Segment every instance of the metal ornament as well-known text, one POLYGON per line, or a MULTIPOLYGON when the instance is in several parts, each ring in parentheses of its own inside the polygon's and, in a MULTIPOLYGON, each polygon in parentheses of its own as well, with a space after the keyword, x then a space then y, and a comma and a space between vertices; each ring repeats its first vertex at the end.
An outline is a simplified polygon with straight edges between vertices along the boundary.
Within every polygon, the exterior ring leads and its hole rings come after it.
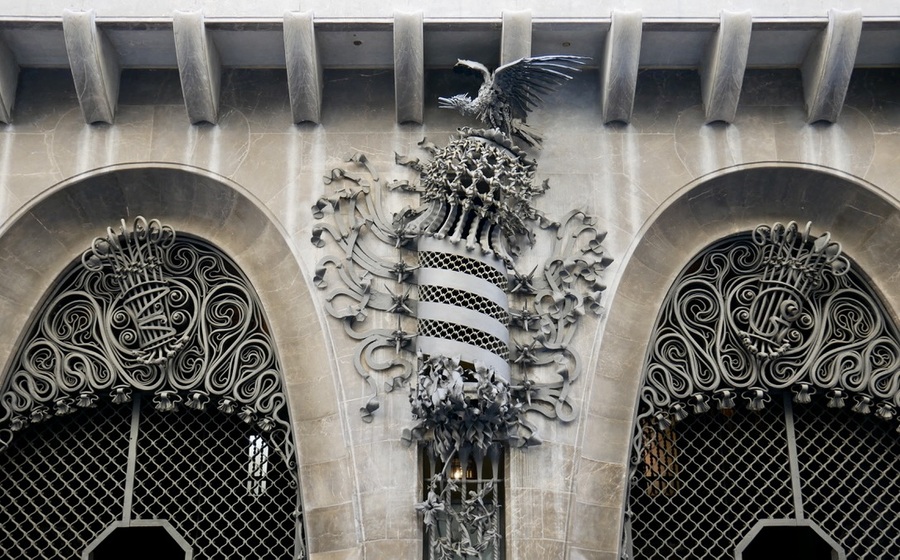
POLYGON ((852 401, 854 410, 867 415, 875 410, 879 418, 891 420, 900 401, 900 339, 885 310, 827 232, 815 238, 811 233, 811 224, 802 227, 794 222, 758 226, 751 234, 727 239, 709 248, 688 264, 668 293, 650 343, 635 430, 632 455, 632 472, 637 468, 644 439, 640 431, 648 418, 669 422, 690 409, 697 414, 709 410, 709 399, 716 401, 719 410, 730 410, 743 403, 748 410, 762 411, 774 392, 790 392, 794 404, 807 404, 820 394, 831 408, 842 408, 852 401))
MULTIPOLYGON (((373 394, 360 412, 368 423, 379 407, 379 390, 392 391, 407 384, 415 370, 416 338, 422 335, 421 307, 433 303, 462 308, 489 317, 509 332, 509 348, 472 344, 483 335, 472 331, 472 322, 458 317, 456 332, 442 338, 503 356, 510 374, 499 372, 522 403, 522 409, 565 421, 574 419, 575 411, 569 399, 569 386, 581 375, 581 359, 571 344, 581 317, 588 312, 602 313, 602 273, 612 261, 601 247, 606 233, 597 229, 596 220, 580 211, 571 211, 556 223, 532 207, 529 198, 547 189, 546 182, 521 190, 523 198, 495 202, 499 213, 523 218, 505 225, 499 220, 479 219, 478 205, 458 192, 425 194, 430 188, 428 174, 448 163, 444 159, 426 163, 397 156, 399 162, 420 171, 420 183, 394 182, 384 184, 363 153, 347 159, 356 169, 333 169, 325 183, 339 187, 332 196, 321 198, 313 208, 314 217, 330 219, 319 223, 312 230, 312 243, 324 248, 330 237, 342 256, 327 255, 319 261, 313 281, 325 293, 325 310, 343 323, 345 332, 358 342, 353 360, 358 374, 369 382, 373 394), (414 209, 409 206, 390 216, 382 201, 383 186, 423 195, 423 205, 414 209), (545 256, 528 254, 534 265, 524 269, 517 257, 522 245, 531 244, 529 237, 547 247, 545 256), (367 328, 373 313, 385 313, 394 317, 394 327, 367 328), (442 270, 444 280, 422 281, 423 276, 442 270), (433 247, 443 242, 442 251, 416 251, 417 246, 433 247), (536 222, 541 228, 533 230, 515 225, 536 222), (339 280, 335 288, 329 284, 335 277, 339 280)), ((467 151, 466 142, 485 144, 500 136, 494 131, 463 130, 459 143, 451 143, 454 154, 467 151)), ((476 361, 488 364, 484 353, 473 353, 467 361, 459 346, 448 344, 444 357, 460 356, 472 371, 476 361)), ((521 444, 534 439, 531 433, 513 439, 521 444)), ((426 143, 422 145, 433 154, 438 152, 426 143)), ((508 141, 496 148, 510 150, 508 141)))
POLYGON ((538 136, 523 123, 527 112, 540 102, 538 95, 571 78, 565 72, 584 62, 582 57, 548 56, 520 60, 489 74, 483 66, 462 60, 461 64, 481 69, 486 81, 475 100, 462 96, 442 100, 442 106, 460 108, 493 126, 489 129, 462 128, 443 148, 424 140, 419 145, 430 157, 418 158, 396 156, 396 162, 414 171, 417 178, 384 182, 363 153, 348 158, 353 168, 332 170, 324 182, 338 188, 313 206, 314 217, 325 220, 313 227, 312 242, 320 248, 331 242, 342 254, 320 259, 313 281, 325 290, 325 311, 343 322, 345 332, 357 341, 354 363, 359 374, 372 386, 372 397, 361 410, 363 420, 371 423, 378 408, 379 377, 386 392, 405 386, 417 374, 409 397, 415 423, 401 438, 422 445, 430 465, 427 499, 415 507, 423 514, 431 559, 442 559, 501 554, 502 450, 508 445, 524 447, 541 443, 534 426, 525 418, 530 411, 567 422, 576 416, 568 391, 581 372, 581 359, 571 344, 582 314, 601 313, 602 274, 611 261, 601 248, 605 233, 597 228, 595 219, 575 209, 556 222, 543 215, 533 203, 548 187, 547 181, 536 182, 537 162, 512 141, 515 135, 534 145, 538 136), (419 199, 395 213, 386 212, 382 198, 385 185, 397 198, 417 194, 419 199), (375 311, 392 315, 394 320, 382 318, 374 329, 366 324, 375 311), (474 473, 455 478, 455 466, 474 473), (337 287, 329 288, 329 275, 341 279, 337 287), (538 244, 542 251, 527 251, 538 244))
POLYGON ((130 230, 123 221, 119 231, 108 230, 106 237, 96 238, 79 263, 63 275, 20 346, 0 397, 0 452, 9 444, 15 432, 55 415, 67 415, 80 408, 94 408, 101 398, 120 404, 131 402, 134 392, 149 393, 157 411, 172 412, 184 407, 199 411, 211 406, 232 415, 264 432, 295 473, 295 451, 280 368, 260 304, 250 283, 233 262, 213 247, 187 236, 176 236, 171 227, 138 216, 130 230))
POLYGON ((632 441, 629 503, 625 513, 622 558, 686 556, 731 557, 735 545, 758 518, 812 519, 845 548, 849 557, 880 557, 897 544, 876 542, 886 531, 882 522, 853 521, 853 531, 846 531, 847 519, 861 520, 880 496, 895 494, 896 475, 884 457, 890 457, 891 436, 900 399, 900 335, 882 304, 827 232, 815 237, 810 227, 791 223, 758 226, 751 232, 721 240, 687 263, 664 300, 648 350, 632 441), (698 523, 673 529, 663 519, 688 515, 698 523))
MULTIPOLYGON (((183 345, 187 337, 185 332, 178 333, 174 325, 182 325, 185 321, 182 310, 173 311, 169 303, 170 299, 177 300, 161 270, 162 253, 170 247, 175 239, 175 231, 156 220, 148 221, 139 216, 130 232, 122 219, 119 232, 108 227, 106 238, 96 237, 90 249, 82 256, 82 263, 88 270, 99 272, 106 268, 111 269, 117 280, 122 294, 121 307, 129 316, 129 320, 134 324, 138 340, 135 356, 140 362, 147 364, 161 364, 173 356, 183 345)), ((189 330, 191 325, 183 325, 183 331, 189 330)))
POLYGON ((567 55, 550 55, 522 58, 499 67, 492 74, 482 63, 466 60, 457 60, 456 69, 468 70, 480 74, 483 80, 476 97, 472 99, 464 93, 447 98, 439 97, 439 108, 455 109, 465 116, 473 116, 509 138, 518 137, 531 146, 539 145, 541 138, 536 132, 525 124, 527 114, 542 102, 541 95, 548 93, 572 77, 565 72, 577 71, 579 66, 591 60, 587 57, 567 55))

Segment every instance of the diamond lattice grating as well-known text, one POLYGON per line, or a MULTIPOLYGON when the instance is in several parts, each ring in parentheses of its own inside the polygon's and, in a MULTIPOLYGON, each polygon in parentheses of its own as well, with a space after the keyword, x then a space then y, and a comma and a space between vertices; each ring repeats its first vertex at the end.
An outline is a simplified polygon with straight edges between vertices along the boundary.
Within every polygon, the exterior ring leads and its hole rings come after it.
POLYGON ((644 454, 630 498, 634 558, 659 560, 716 559, 733 559, 735 546, 759 518, 791 518, 793 510, 785 425, 782 408, 771 404, 760 413, 736 410, 729 416, 717 411, 691 416, 664 432, 656 432, 651 428, 645 427, 644 454))
POLYGON ((900 479, 900 466, 896 460, 900 455, 900 442, 890 423, 880 420, 872 415, 862 415, 846 409, 834 410, 814 401, 814 405, 794 406, 803 505, 806 515, 816 522, 844 548, 848 558, 900 558, 900 479))
MULTIPOLYGON (((166 519, 188 540, 196 560, 228 560, 239 558, 293 559, 303 550, 295 550, 300 503, 289 467, 280 454, 259 435, 255 425, 241 422, 237 416, 213 411, 199 412, 186 409, 175 412, 157 412, 149 403, 142 408, 138 437, 132 513, 134 519, 166 519)), ((103 400, 97 408, 81 410, 25 428, 0 458, 0 558, 12 560, 75 560, 111 524, 122 519, 126 489, 132 405, 115 405, 103 400)))
POLYGON ((257 435, 254 426, 243 423, 236 417, 212 411, 202 412, 187 410, 177 413, 163 413, 145 407, 141 422, 134 493, 133 518, 138 519, 167 518, 193 547, 195 560, 228 560, 238 558, 294 559, 298 504, 298 494, 285 461, 273 450, 268 454, 264 485, 259 483, 260 466, 253 461, 256 447, 251 438, 257 435))
POLYGON ((488 299, 473 293, 462 290, 437 286, 424 285, 419 287, 419 295, 420 301, 443 303, 476 311, 495 319, 505 326, 509 325, 509 313, 499 305, 488 299))
POLYGON ((506 275, 493 267, 477 260, 449 253, 422 251, 419 255, 419 264, 421 268, 428 268, 443 269, 461 272, 474 276, 491 283, 503 290, 508 287, 508 281, 506 275))
POLYGON ((94 409, 79 409, 75 413, 32 425, 19 433, 5 453, 0 453, 0 555, 3 559, 29 560, 63 560, 80 558, 82 550, 111 523, 121 518, 125 488, 131 406, 106 403, 94 409))
POLYGON ((509 353, 508 344, 496 337, 483 331, 454 323, 427 319, 423 319, 418 322, 419 335, 428 336, 466 343, 479 347, 495 354, 504 359, 508 359, 509 353))

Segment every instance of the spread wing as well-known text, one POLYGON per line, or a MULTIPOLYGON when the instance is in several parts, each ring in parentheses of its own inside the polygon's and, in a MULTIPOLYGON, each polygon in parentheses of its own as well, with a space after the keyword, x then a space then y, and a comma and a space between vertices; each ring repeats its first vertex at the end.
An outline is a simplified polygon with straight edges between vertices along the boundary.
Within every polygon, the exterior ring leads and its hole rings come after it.
POLYGON ((572 78, 568 72, 578 71, 580 66, 591 60, 587 57, 567 55, 551 55, 535 57, 523 58, 497 68, 493 75, 493 87, 510 106, 512 116, 523 120, 528 113, 542 102, 541 94, 550 93, 559 85, 572 78))
POLYGON ((480 75, 484 81, 488 81, 490 79, 491 75, 486 66, 480 63, 473 61, 461 59, 458 59, 454 69, 455 72, 463 72, 475 75, 480 75))

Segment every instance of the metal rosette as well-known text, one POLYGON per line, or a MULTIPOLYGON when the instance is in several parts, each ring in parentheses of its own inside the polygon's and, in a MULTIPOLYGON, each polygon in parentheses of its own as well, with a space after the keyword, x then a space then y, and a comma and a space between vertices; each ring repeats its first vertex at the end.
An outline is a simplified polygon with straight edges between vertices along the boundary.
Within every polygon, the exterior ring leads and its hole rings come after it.
POLYGON ((459 356, 461 361, 473 365, 478 362, 494 370, 496 375, 508 382, 510 378, 509 353, 509 323, 506 264, 492 253, 487 253, 480 250, 467 250, 464 243, 455 244, 446 239, 424 236, 418 241, 419 261, 418 282, 419 288, 417 351, 425 355, 459 356))

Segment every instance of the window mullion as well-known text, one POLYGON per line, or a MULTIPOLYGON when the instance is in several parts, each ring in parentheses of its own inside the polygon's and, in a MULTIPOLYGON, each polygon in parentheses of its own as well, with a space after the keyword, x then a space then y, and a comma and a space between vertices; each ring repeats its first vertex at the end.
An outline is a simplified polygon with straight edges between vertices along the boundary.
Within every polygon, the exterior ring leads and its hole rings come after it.
POLYGON ((122 520, 126 522, 130 521, 132 516, 133 493, 136 468, 137 446, 139 432, 141 395, 138 393, 134 396, 132 410, 126 478, 126 482, 122 520))
POLYGON ((784 403, 785 422, 790 469, 793 499, 796 519, 800 520, 805 518, 801 488, 797 447, 791 395, 789 392, 785 391, 783 395, 784 403))

